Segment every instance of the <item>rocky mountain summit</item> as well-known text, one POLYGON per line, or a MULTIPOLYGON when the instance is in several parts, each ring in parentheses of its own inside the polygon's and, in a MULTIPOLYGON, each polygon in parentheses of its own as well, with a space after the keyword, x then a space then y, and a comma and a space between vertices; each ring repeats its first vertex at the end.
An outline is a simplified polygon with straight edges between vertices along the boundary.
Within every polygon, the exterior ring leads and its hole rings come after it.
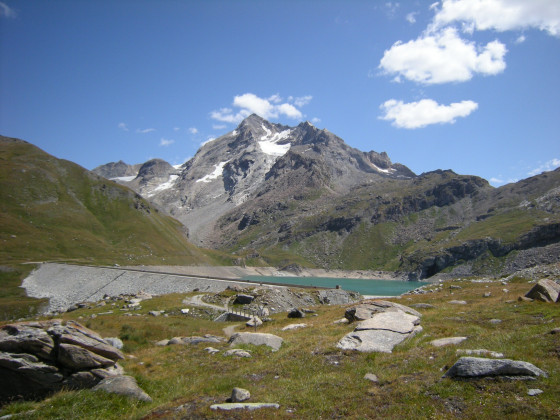
MULTIPOLYGON (((349 146, 336 135, 305 122, 293 127, 272 123, 252 114, 233 131, 203 145, 192 159, 177 169, 160 160, 149 161, 142 166, 134 179, 116 177, 117 181, 131 187, 187 227, 190 240, 199 245, 238 254, 240 262, 257 259, 254 263, 283 267, 314 266, 329 269, 371 269, 406 272, 414 279, 452 271, 456 275, 483 274, 508 274, 527 267, 558 261, 560 248, 560 170, 548 172, 495 189, 485 180, 476 176, 457 174, 451 170, 438 170, 417 175, 404 165, 391 162, 386 153, 363 152, 349 146)), ((108 165, 96 169, 97 173, 111 169, 108 165)))

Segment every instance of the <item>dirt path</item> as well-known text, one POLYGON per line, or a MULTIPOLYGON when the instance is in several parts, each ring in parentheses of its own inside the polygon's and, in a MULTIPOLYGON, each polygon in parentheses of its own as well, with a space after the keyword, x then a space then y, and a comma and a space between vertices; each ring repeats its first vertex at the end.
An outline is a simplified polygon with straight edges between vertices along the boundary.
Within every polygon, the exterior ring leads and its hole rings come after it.
POLYGON ((183 301, 184 304, 189 305, 202 307, 206 307, 221 311, 225 311, 227 310, 226 306, 221 306, 207 303, 202 300, 203 297, 208 295, 204 294, 200 294, 191 297, 185 298, 183 301))

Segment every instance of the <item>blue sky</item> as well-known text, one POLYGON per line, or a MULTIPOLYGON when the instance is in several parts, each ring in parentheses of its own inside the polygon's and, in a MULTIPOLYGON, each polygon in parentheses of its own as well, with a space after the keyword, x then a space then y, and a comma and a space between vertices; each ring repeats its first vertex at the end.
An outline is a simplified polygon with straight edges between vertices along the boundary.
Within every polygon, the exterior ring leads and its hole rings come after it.
POLYGON ((417 173, 440 169, 481 176, 497 186, 560 166, 560 0, 330 1, 293 1, 65 0, 0 0, 0 134, 24 139, 60 158, 71 160, 87 168, 122 159, 128 163, 140 163, 157 156, 177 165, 192 157, 203 142, 233 130, 242 117, 254 112, 272 121, 294 126, 305 119, 340 136, 350 145, 364 151, 386 151, 393 162, 403 163, 417 173))

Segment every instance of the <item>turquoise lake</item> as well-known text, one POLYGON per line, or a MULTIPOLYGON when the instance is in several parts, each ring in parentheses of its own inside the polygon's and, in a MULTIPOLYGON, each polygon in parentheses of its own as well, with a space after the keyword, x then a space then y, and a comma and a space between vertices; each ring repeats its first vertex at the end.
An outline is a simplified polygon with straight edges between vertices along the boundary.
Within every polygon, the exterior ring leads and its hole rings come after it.
POLYGON ((311 277, 286 277, 264 276, 248 276, 242 279, 253 282, 258 282, 284 284, 299 286, 312 286, 330 288, 334 288, 338 285, 345 290, 358 292, 363 295, 388 296, 397 296, 426 284, 426 282, 389 280, 365 279, 329 278, 311 277))

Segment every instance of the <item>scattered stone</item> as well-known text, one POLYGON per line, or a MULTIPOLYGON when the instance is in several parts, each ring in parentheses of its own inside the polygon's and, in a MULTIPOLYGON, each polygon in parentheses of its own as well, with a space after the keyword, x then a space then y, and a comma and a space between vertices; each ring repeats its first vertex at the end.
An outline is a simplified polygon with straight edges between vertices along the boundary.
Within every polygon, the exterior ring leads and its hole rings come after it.
POLYGON ((167 341, 167 345, 173 345, 180 344, 184 344, 182 337, 173 337, 167 341))
POLYGON ((315 314, 316 312, 315 310, 307 308, 303 308, 300 310, 306 314, 315 314))
POLYGON ((122 349, 124 345, 121 339, 120 339, 116 337, 109 337, 103 339, 110 345, 120 350, 122 350, 122 349))
POLYGON ((307 327, 307 324, 303 323, 299 323, 301 324, 291 324, 286 326, 282 328, 282 331, 292 330, 296 329, 303 328, 307 327))
POLYGON ((336 324, 348 324, 350 322, 347 318, 343 318, 338 320, 337 320, 332 323, 336 324))
POLYGON ((457 285, 451 285, 450 284, 449 289, 459 290, 457 289, 462 289, 462 287, 457 285))
POLYGON ((450 300, 452 301, 447 302, 451 304, 462 305, 466 305, 467 303, 466 301, 462 300, 450 300))
POLYGON ((492 295, 491 292, 485 292, 483 295, 484 298, 492 297, 490 296, 492 295))
POLYGON ((534 299, 524 296, 519 296, 518 299, 519 302, 533 302, 534 300, 534 299))
POLYGON ((251 395, 249 391, 245 389, 236 387, 232 389, 232 393, 230 398, 230 402, 234 403, 243 402, 249 399, 250 399, 251 395))
POLYGON ((264 333, 255 333, 244 332, 240 333, 236 333, 231 336, 229 340, 230 345, 246 344, 259 345, 265 345, 272 348, 274 352, 275 351, 279 350, 283 342, 282 338, 272 334, 264 333))
POLYGON ((251 295, 243 294, 237 294, 235 300, 234 299, 234 304, 248 304, 252 303, 255 297, 251 295))
POLYGON ((552 280, 548 279, 540 279, 537 283, 525 296, 526 297, 541 301, 548 302, 558 302, 560 294, 560 284, 552 280))
POLYGON ((494 324, 494 325, 502 323, 502 320, 500 319, 493 319, 489 320, 489 323, 494 324))
POLYGON ((181 313, 184 314, 188 314, 190 311, 190 309, 188 308, 183 308, 185 309, 181 309, 181 313))
POLYGON ((529 389, 527 393, 528 396, 536 396, 541 394, 544 392, 540 389, 529 389))
POLYGON ((502 288, 502 292, 505 293, 509 293, 509 289, 504 288, 503 290, 502 288))
POLYGON ((368 380, 374 383, 378 383, 379 382, 378 378, 375 374, 369 373, 367 373, 364 377, 365 380, 368 380))
POLYGON ((554 328, 554 329, 550 331, 550 334, 560 334, 560 328, 554 328))
POLYGON ((206 347, 204 350, 211 354, 215 354, 219 352, 219 350, 213 347, 206 347))
POLYGON ((467 339, 467 337, 449 337, 445 338, 437 339, 431 341, 430 344, 431 344, 436 347, 440 347, 450 345, 454 345, 459 344, 467 339))
POLYGON ((231 349, 226 351, 223 355, 227 357, 233 356, 247 358, 251 358, 252 356, 249 351, 244 350, 240 349, 231 349))
POLYGON ((301 310, 296 308, 294 308, 287 314, 288 318, 303 318, 305 317, 305 313, 301 310))
POLYGON ((418 303, 410 305, 411 307, 419 309, 431 309, 435 308, 435 306, 430 304, 424 303, 418 303))
POLYGON ((165 312, 164 311, 160 311, 152 310, 154 311, 149 311, 148 314, 156 317, 161 315, 165 312))
POLYGON ((478 356, 483 356, 497 358, 503 358, 505 354, 501 353, 492 351, 484 349, 458 349, 456 352, 457 355, 465 355, 469 356, 473 355, 478 356))
POLYGON ((152 402, 152 398, 139 387, 135 379, 130 376, 118 376, 104 379, 91 389, 94 391, 102 391, 115 394, 122 395, 145 402, 152 402))
POLYGON ((530 363, 522 361, 516 361, 508 359, 492 359, 473 357, 461 357, 442 377, 457 378, 503 377, 522 379, 533 379, 534 377, 541 376, 547 377, 548 375, 543 371, 530 363))
POLYGON ((263 323, 263 322, 259 317, 255 316, 254 315, 246 324, 246 326, 249 327, 253 328, 261 326, 263 323))
POLYGON ((222 404, 214 404, 209 407, 213 410, 221 410, 228 411, 242 409, 246 409, 250 411, 265 408, 272 408, 277 409, 280 407, 279 404, 273 403, 224 403, 222 404))

